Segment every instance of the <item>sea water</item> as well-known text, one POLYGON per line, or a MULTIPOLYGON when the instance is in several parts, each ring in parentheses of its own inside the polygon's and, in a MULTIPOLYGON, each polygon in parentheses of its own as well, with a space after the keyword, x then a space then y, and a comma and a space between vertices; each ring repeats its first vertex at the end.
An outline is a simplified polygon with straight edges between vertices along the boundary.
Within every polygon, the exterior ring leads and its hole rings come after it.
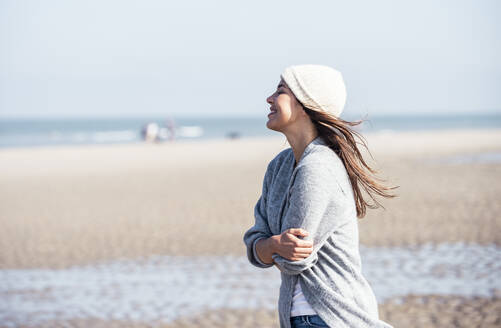
MULTIPOLYGON (((65 320, 83 318, 133 320, 145 322, 169 322, 183 316, 192 316, 205 311, 221 309, 276 309, 281 276, 276 268, 261 269, 252 266, 245 257, 227 256, 151 256, 140 259, 124 259, 83 266, 76 266, 60 270, 39 269, 19 270, 0 270, 0 322, 9 327, 21 325, 36 325, 48 320, 65 320)), ((494 245, 481 245, 462 243, 444 243, 407 247, 360 247, 363 274, 370 284, 379 302, 411 294, 420 295, 446 295, 492 297, 501 293, 501 247, 494 245)))
MULTIPOLYGON (((26 147, 54 145, 83 144, 135 143, 142 142, 141 130, 148 123, 155 123, 161 128, 166 128, 170 123, 174 126, 175 140, 180 141, 210 139, 217 138, 270 136, 279 134, 266 128, 266 113, 261 116, 244 117, 161 117, 123 118, 39 119, 0 119, 0 148, 11 147, 26 147)), ((494 113, 488 114, 476 114, 447 115, 393 115, 351 116, 341 117, 346 120, 353 121, 364 119, 362 124, 354 127, 356 131, 363 132, 431 130, 465 128, 501 128, 501 114, 494 113)))

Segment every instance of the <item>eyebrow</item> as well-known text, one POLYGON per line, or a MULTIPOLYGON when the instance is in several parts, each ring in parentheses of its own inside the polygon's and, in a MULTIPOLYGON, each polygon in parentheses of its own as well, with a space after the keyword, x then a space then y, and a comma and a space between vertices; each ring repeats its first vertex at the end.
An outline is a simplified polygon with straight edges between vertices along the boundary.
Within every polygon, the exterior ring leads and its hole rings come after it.
POLYGON ((285 87, 285 86, 281 81, 277 87, 277 89, 281 87, 285 87))

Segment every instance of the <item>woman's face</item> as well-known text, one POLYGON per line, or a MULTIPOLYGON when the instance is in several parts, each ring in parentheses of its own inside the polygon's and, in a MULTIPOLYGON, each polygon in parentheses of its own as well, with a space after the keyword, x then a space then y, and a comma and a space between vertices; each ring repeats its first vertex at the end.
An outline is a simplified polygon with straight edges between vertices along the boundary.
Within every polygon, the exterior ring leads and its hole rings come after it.
POLYGON ((268 115, 268 120, 266 125, 269 129, 281 132, 285 132, 306 115, 301 105, 296 98, 285 82, 281 79, 280 83, 279 83, 275 92, 265 100, 270 104, 270 112, 268 115))

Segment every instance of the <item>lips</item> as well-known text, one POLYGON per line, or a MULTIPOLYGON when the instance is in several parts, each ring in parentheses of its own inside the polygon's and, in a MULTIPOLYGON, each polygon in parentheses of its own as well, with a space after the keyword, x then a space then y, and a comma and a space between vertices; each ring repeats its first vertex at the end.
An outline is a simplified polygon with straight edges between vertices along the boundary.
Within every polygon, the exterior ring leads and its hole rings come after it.
POLYGON ((270 113, 268 114, 268 118, 269 117, 276 113, 277 111, 274 109, 270 107, 270 113))

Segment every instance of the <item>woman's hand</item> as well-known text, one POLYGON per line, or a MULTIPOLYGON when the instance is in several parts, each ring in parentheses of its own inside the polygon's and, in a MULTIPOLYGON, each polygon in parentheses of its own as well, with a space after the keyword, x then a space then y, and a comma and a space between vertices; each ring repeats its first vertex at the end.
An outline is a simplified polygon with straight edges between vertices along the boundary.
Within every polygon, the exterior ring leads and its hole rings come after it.
POLYGON ((299 237, 305 237, 309 234, 306 230, 298 228, 292 228, 283 232, 282 234, 270 237, 274 240, 273 246, 274 252, 283 257, 287 259, 292 261, 296 261, 301 260, 308 257, 312 253, 313 249, 313 242, 300 239, 299 237))
POLYGON ((313 242, 303 240, 297 237, 306 237, 309 233, 303 229, 297 228, 291 228, 279 235, 275 235, 269 238, 259 240, 256 244, 256 251, 258 256, 262 262, 270 264, 273 263, 272 255, 275 253, 289 260, 295 261, 303 259, 309 256, 313 250, 313 242))

